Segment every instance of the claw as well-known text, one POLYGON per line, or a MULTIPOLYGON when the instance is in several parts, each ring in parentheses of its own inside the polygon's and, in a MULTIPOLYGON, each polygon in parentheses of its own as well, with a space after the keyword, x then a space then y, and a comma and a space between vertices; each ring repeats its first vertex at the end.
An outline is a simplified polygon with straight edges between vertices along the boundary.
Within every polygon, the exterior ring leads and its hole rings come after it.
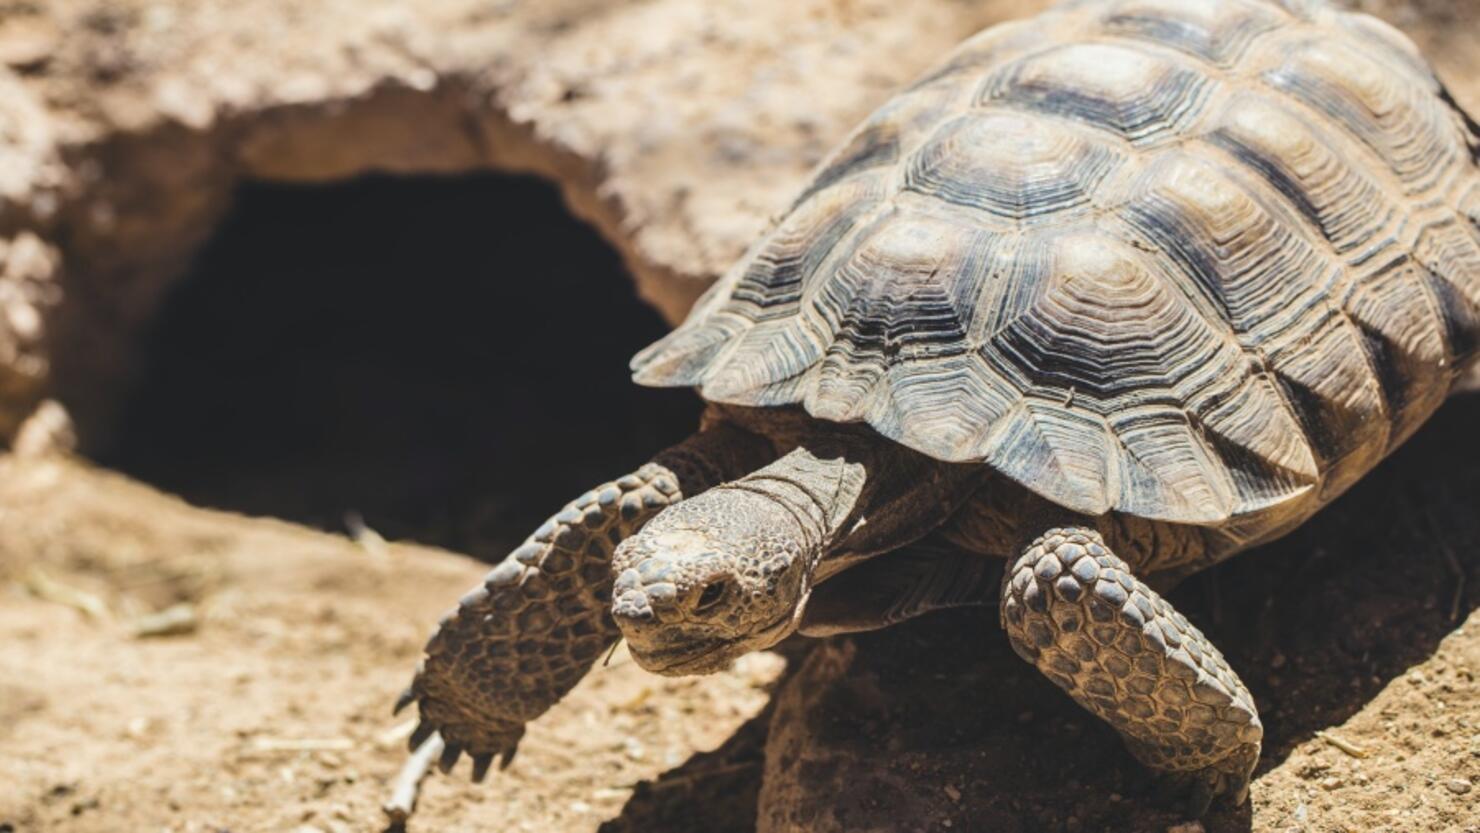
POLYGON ((417 699, 417 695, 415 689, 415 683, 409 686, 400 694, 395 702, 393 709, 393 714, 398 714, 417 699))
POLYGON ((414 752, 436 731, 435 727, 426 721, 422 721, 417 726, 408 739, 408 750, 414 752))
POLYGON ((523 733, 521 729, 520 736, 511 741, 508 747, 502 751, 499 766, 500 771, 506 770, 514 758, 518 748, 518 745, 523 733))
POLYGON ((458 760, 463 750, 461 745, 456 743, 448 742, 442 752, 438 764, 438 768, 445 774, 449 772, 454 766, 458 760))
POLYGON ((480 783, 484 781, 489 770, 494 756, 491 752, 472 756, 473 763, 472 776, 473 783, 480 783))

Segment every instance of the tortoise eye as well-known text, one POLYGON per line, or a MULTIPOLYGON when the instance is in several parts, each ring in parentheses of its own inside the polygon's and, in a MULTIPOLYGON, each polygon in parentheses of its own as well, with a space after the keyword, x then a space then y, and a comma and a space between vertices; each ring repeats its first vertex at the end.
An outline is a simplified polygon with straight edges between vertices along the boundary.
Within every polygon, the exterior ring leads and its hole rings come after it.
POLYGON ((715 606, 723 598, 728 583, 723 579, 717 579, 707 584, 701 593, 696 607, 696 611, 702 612, 715 606))

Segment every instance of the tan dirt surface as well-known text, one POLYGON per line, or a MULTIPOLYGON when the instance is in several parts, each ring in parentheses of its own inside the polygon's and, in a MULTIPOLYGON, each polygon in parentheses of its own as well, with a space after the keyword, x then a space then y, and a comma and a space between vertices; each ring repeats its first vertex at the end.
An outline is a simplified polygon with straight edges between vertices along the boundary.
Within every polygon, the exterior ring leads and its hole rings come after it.
MULTIPOLYGON (((114 402, 140 368, 134 342, 246 178, 315 183, 376 170, 412 172, 526 171, 557 182, 572 213, 591 223, 619 253, 643 294, 673 320, 780 209, 825 150, 890 91, 983 24, 1043 7, 1036 0, 185 0, 0 0, 0 435, 12 436, 42 396, 61 395, 89 443, 111 431, 114 402)), ((197 509, 84 463, 0 457, 0 831, 357 831, 383 828, 377 807, 402 757, 389 705, 407 678, 429 626, 485 569, 463 557, 417 546, 361 544, 283 523, 197 509)), ((1203 828, 1214 831, 1480 831, 1480 576, 1478 396, 1458 404, 1352 496, 1296 535, 1182 587, 1177 596, 1250 679, 1272 737, 1249 808, 1218 811, 1203 828)), ((837 645, 796 680, 814 678, 825 713, 772 739, 806 735, 817 784, 853 771, 857 790, 769 794, 760 824, 806 815, 815 828, 934 830, 1197 830, 1154 804, 1143 776, 1112 737, 1013 657, 986 613, 957 613, 837 645)), ((513 766, 476 788, 460 778, 432 778, 411 830, 740 831, 755 829, 769 708, 804 711, 798 688, 768 707, 784 663, 766 654, 714 678, 669 681, 644 674, 620 653, 532 730, 513 766)), ((1480 7, 1472 0, 1359 0, 1418 39, 1468 108, 1480 111, 1480 7)), ((530 425, 524 443, 556 449, 559 438, 530 425)), ((501 488, 516 503, 524 485, 509 471, 501 488)), ((786 646, 796 668, 806 646, 786 646)))
MULTIPOLYGON (((414 666, 430 623, 487 568, 444 552, 408 546, 364 546, 285 524, 199 510, 121 478, 64 460, 9 461, 0 470, 0 748, 0 829, 19 831, 302 831, 377 830, 383 827, 379 806, 404 755, 406 725, 389 708, 414 666), (135 633, 145 612, 188 603, 197 623, 189 633, 143 637, 135 633), (94 600, 98 615, 88 616, 75 606, 77 599, 94 600)), ((642 801, 635 802, 630 827, 621 820, 636 785, 684 765, 694 754, 718 748, 767 704, 766 690, 785 663, 773 654, 756 654, 721 676, 670 680, 645 674, 620 652, 529 733, 512 768, 479 787, 468 784, 466 767, 430 783, 414 827, 420 830, 590 830, 617 818, 616 830, 641 828, 642 801)), ((740 774, 758 775, 754 760, 716 763, 740 774)), ((687 785, 659 783, 660 792, 683 795, 687 785)))

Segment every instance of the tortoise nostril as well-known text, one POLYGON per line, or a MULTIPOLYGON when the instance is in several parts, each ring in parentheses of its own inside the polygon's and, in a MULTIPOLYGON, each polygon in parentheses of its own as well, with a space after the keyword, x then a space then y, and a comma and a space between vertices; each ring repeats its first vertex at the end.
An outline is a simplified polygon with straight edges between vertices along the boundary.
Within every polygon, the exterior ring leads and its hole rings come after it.
POLYGON ((695 610, 702 613, 718 604, 725 594, 727 583, 725 579, 717 579, 708 583, 700 594, 695 610))

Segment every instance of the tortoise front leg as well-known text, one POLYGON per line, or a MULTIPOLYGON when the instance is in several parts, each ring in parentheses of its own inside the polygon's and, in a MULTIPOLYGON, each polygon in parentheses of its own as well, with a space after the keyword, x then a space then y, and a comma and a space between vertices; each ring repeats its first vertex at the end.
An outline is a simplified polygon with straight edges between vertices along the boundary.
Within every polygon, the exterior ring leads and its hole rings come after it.
POLYGON ((1260 749, 1263 730, 1250 694, 1216 648, 1161 596, 1133 576, 1128 565, 1109 551, 1098 533, 1088 528, 1053 529, 1031 544, 1004 575, 1001 616, 1013 648, 1078 702, 1118 730, 1135 758, 1190 790, 1189 809, 1195 816, 1203 814, 1214 796, 1226 794, 1242 804, 1260 749))
POLYGON ((446 743, 438 764, 446 772, 464 751, 473 756, 475 781, 484 777, 495 755, 507 766, 528 723, 560 700, 620 635, 610 613, 612 578, 609 564, 615 547, 665 507, 767 462, 771 453, 766 441, 724 424, 701 432, 662 453, 634 473, 592 489, 557 513, 498 565, 444 617, 428 643, 413 682, 397 702, 397 710, 417 701, 422 719, 409 744, 414 751, 436 731, 446 743))

